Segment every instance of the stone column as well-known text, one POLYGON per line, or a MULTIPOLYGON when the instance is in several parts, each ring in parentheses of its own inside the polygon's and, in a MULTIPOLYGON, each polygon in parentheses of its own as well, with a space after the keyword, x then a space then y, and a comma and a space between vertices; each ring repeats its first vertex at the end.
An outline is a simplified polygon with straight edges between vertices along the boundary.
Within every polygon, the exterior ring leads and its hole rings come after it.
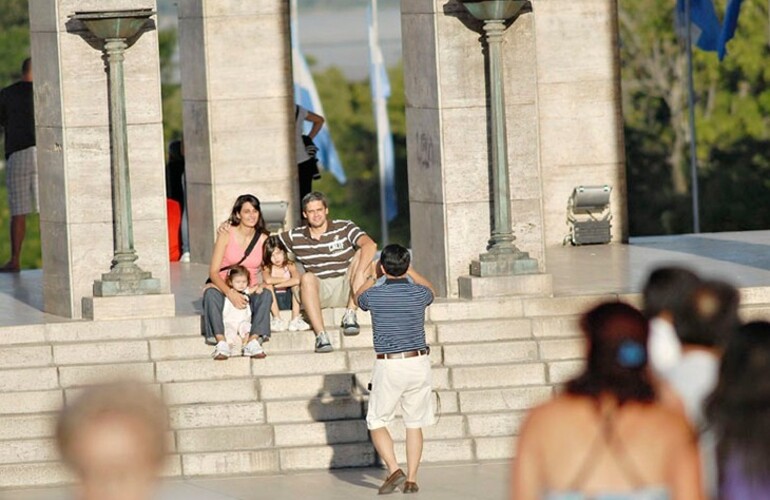
MULTIPOLYGON (((41 207, 41 231, 43 262, 44 305, 46 312, 73 318, 81 318, 83 298, 91 297, 93 282, 109 269, 113 251, 107 75, 99 47, 92 47, 80 35, 68 17, 76 11, 115 9, 155 8, 155 0, 35 0, 30 2, 31 47, 33 65, 41 207)), ((152 306, 142 311, 121 303, 123 298, 113 298, 103 311, 88 311, 92 316, 110 316, 173 313, 173 296, 169 295, 169 273, 165 194, 164 155, 157 32, 153 30, 144 34, 125 55, 125 75, 131 191, 133 195, 133 220, 135 247, 139 256, 137 264, 160 279, 162 295, 154 297, 152 306)))
POLYGON ((262 201, 290 201, 287 223, 292 224, 297 220, 296 199, 298 195, 297 177, 293 147, 294 116, 289 33, 289 1, 255 0, 238 2, 215 0, 186 0, 179 3, 180 66, 184 107, 184 129, 188 198, 195 201, 189 204, 189 213, 192 259, 197 262, 209 262, 216 226, 227 217, 236 196, 251 192, 262 201))
MULTIPOLYGON (((485 65, 486 58, 481 41, 483 27, 455 0, 402 0, 402 30, 407 108, 407 143, 412 242, 416 266, 434 282, 442 295, 458 296, 458 278, 469 273, 470 262, 485 251, 491 228, 491 184, 488 155, 490 150, 485 65)), ((541 209, 541 188, 538 155, 535 42, 532 13, 523 13, 503 34, 506 121, 513 227, 517 247, 539 261, 540 271, 544 271, 544 245, 541 209)))
POLYGON ((533 2, 537 60, 537 96, 541 170, 543 174, 544 214, 547 246, 560 245, 568 230, 565 220, 567 201, 574 187, 581 185, 610 185, 613 189, 611 203, 613 241, 626 241, 628 236, 626 182, 620 83, 617 7, 617 0, 542 0, 533 2))

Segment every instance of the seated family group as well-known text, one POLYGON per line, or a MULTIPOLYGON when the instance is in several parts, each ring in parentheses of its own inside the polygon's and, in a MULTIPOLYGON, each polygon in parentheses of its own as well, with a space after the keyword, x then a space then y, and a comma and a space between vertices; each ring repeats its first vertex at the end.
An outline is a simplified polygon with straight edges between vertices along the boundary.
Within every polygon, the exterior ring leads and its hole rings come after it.
POLYGON ((204 331, 206 342, 215 345, 214 358, 222 361, 241 351, 243 356, 263 359, 266 355, 262 345, 270 339, 271 331, 298 331, 312 329, 315 334, 315 351, 320 353, 331 352, 333 348, 324 326, 322 308, 347 307, 340 326, 344 335, 357 335, 359 331, 354 294, 370 275, 370 265, 376 253, 376 243, 352 221, 328 219, 328 201, 322 193, 312 192, 303 197, 301 210, 307 224, 276 235, 269 235, 256 197, 250 194, 239 196, 233 206, 229 219, 219 228, 209 270, 209 281, 203 293, 204 331), (280 316, 280 310, 291 309, 291 320, 287 323, 280 316), (304 269, 302 274, 288 258, 289 252, 304 269), (304 308, 309 324, 301 317, 300 307, 304 308))

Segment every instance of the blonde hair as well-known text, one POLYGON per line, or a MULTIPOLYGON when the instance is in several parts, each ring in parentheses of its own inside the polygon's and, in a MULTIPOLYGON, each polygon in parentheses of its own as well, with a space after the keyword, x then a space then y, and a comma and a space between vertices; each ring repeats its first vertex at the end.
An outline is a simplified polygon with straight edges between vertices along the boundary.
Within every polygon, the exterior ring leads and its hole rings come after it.
POLYGON ((60 413, 56 430, 56 441, 63 460, 73 466, 72 445, 73 441, 79 439, 79 435, 97 420, 104 417, 126 417, 144 426, 150 436, 147 445, 156 463, 160 464, 167 453, 166 432, 168 428, 168 412, 163 402, 148 386, 135 381, 122 380, 86 388, 70 405, 64 407, 60 413))

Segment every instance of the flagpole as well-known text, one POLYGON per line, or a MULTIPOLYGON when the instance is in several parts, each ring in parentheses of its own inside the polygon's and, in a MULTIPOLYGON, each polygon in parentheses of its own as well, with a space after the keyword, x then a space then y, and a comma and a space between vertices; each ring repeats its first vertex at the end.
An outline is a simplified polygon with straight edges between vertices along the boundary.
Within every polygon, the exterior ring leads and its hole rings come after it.
MULTIPOLYGON (((691 17, 691 0, 685 0, 685 41, 686 47, 687 69, 688 100, 689 116, 690 144, 690 161, 691 187, 693 218, 693 233, 700 233, 699 196, 698 178, 697 151, 696 139, 697 141, 694 107, 693 59, 692 48, 691 17)), ((679 168, 679 166, 673 166, 673 168, 679 168)))
MULTIPOLYGON (((375 119, 377 129, 378 145, 379 184, 380 198, 381 243, 384 248, 389 242, 389 232, 387 214, 386 185, 385 164, 385 155, 384 146, 379 139, 381 137, 380 124, 380 120, 376 117, 380 117, 382 113, 388 113, 380 91, 382 84, 379 71, 374 69, 370 84, 375 91, 371 93, 376 97, 373 103, 375 119)), ((379 42, 377 0, 371 0, 372 22, 372 37, 375 42, 379 42)), ((370 56, 372 59, 371 64, 375 64, 374 57, 374 52, 370 56)), ((371 45, 370 41, 370 52, 373 52, 371 45)))

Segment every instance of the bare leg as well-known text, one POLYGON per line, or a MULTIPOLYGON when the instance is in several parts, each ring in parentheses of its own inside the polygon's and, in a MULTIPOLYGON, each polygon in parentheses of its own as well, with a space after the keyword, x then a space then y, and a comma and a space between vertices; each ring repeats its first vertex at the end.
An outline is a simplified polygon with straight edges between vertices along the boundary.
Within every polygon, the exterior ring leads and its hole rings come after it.
POLYGON ((395 455, 393 441, 386 426, 376 429, 370 430, 372 441, 378 454, 388 468, 388 473, 389 475, 395 472, 399 467, 395 455))
POLYGON ((423 447, 423 434, 421 428, 412 429, 407 427, 406 432, 406 444, 407 466, 408 470, 406 480, 410 482, 416 482, 416 476, 421 458, 423 447))
POLYGON ((347 307, 349 309, 357 310, 357 304, 355 303, 354 296, 355 292, 363 285, 365 278, 358 271, 359 265, 367 265, 367 263, 361 263, 361 252, 359 249, 355 254, 349 267, 350 291, 347 307))
POLYGON ((292 298, 292 319, 294 319, 300 316, 300 303, 296 296, 292 293, 290 291, 292 298))
POLYGON ((3 266, 2 270, 18 270, 20 267, 20 263, 22 244, 25 237, 26 229, 26 214, 14 215, 11 219, 10 235, 11 241, 11 260, 3 266))
POLYGON ((280 312, 274 288, 272 285, 265 285, 264 288, 268 289, 272 295, 271 314, 273 318, 277 318, 280 316, 280 312))
POLYGON ((306 272, 302 275, 300 283, 301 299, 313 330, 316 335, 324 330, 323 318, 321 308, 319 291, 320 285, 319 280, 314 274, 306 272))

